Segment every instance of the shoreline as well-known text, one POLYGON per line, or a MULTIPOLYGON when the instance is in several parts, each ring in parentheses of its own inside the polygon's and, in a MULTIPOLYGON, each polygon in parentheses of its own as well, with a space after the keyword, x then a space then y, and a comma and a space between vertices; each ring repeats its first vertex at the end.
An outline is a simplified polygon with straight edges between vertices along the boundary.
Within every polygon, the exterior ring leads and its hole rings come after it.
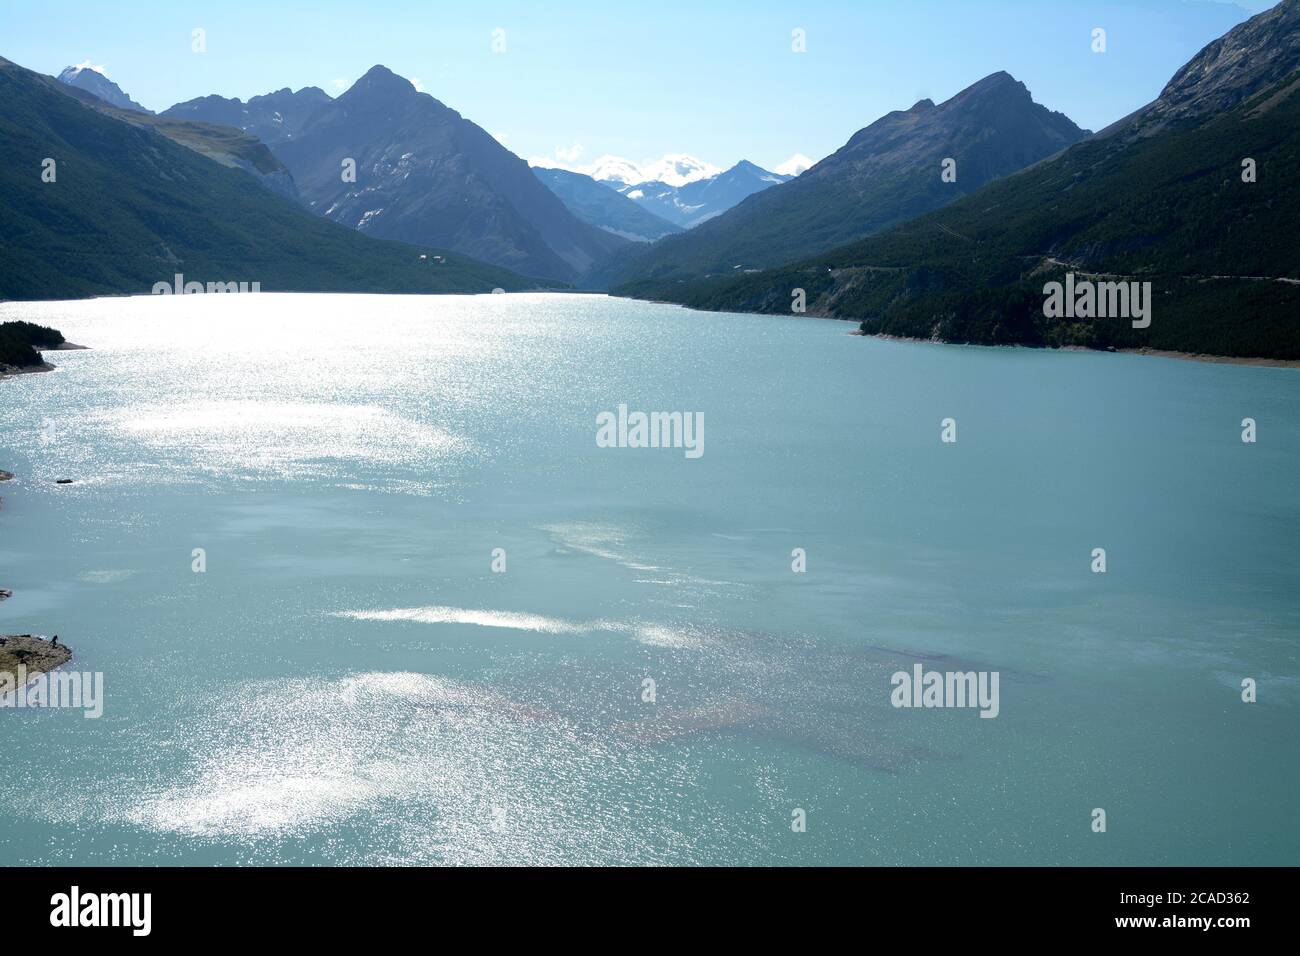
MULTIPOLYGON (((1115 349, 1113 353, 1165 358, 1203 363, 1274 368, 1300 368, 1300 360, 1286 359, 1275 359, 1259 357, 1245 357, 1225 356, 1156 349, 1144 347, 1131 349, 1115 349)), ((1079 346, 1064 346, 1060 348, 1076 351, 1094 352, 1102 351, 1079 346)))
MULTIPOLYGON (((1046 352, 1065 351, 1098 354, 1115 354, 1162 358, 1211 364, 1247 366, 1266 368, 1283 368, 1300 369, 1300 359, 1276 359, 1260 357, 1247 357, 1225 356, 1148 348, 1096 349, 1077 345, 1055 346, 1034 346, 1018 344, 1006 345, 990 345, 979 343, 955 343, 938 340, 901 336, 883 333, 865 333, 856 329, 846 334, 853 336, 891 341, 937 345, 985 348, 1012 348, 1046 352)), ((854 321, 846 319, 835 319, 839 321, 854 321)))
POLYGON ((42 362, 40 365, 19 367, 9 366, 0 367, 0 380, 23 375, 54 371, 58 367, 48 362, 42 362))
MULTIPOLYGON (((1149 348, 1095 349, 1077 345, 1057 346, 1039 346, 1020 344, 1000 345, 947 342, 917 337, 900 336, 884 333, 865 333, 854 329, 849 335, 903 342, 971 346, 986 348, 1020 348, 1048 351, 1074 351, 1104 354, 1128 354, 1206 363, 1274 368, 1300 368, 1300 359, 1278 359, 1262 357, 1242 357, 1149 348)), ((722 313, 729 310, 699 309, 671 301, 620 296, 602 290, 562 290, 539 288, 525 292, 558 295, 603 295, 613 298, 626 298, 630 301, 672 306, 701 313, 722 313)), ((73 299, 8 300, 4 301, 61 302, 79 302, 127 297, 143 293, 119 293, 73 299)), ((39 366, 0 371, 0 380, 15 375, 52 371, 58 367, 46 362, 39 366)), ((307 293, 289 292, 284 294, 418 295, 474 295, 478 293, 377 293, 359 292, 337 293, 307 293)), ((795 317, 859 323, 860 319, 809 313, 795 317)), ((40 351, 88 350, 89 347, 66 342, 55 348, 40 351)), ((735 312, 741 315, 773 315, 759 312, 735 312)))
POLYGON ((71 351, 90 350, 90 347, 66 341, 52 348, 38 348, 37 350, 42 356, 42 363, 37 365, 17 367, 13 366, 0 366, 0 380, 21 375, 54 371, 59 367, 44 360, 44 353, 51 351, 71 351))
MULTIPOLYGON (((1278 359, 1262 357, 1248 357, 1226 356, 1149 348, 1097 349, 1077 345, 1057 346, 1041 346, 1021 344, 998 345, 979 343, 960 343, 926 338, 903 336, 885 333, 865 333, 856 328, 846 334, 853 336, 891 341, 947 346, 986 348, 1016 348, 1037 351, 1073 351, 1098 354, 1127 354, 1205 363, 1274 368, 1300 368, 1300 359, 1278 359)), ((653 304, 674 306, 683 309, 704 314, 730 314, 802 319, 815 319, 859 324, 861 319, 843 317, 814 313, 791 315, 761 312, 732 312, 728 310, 702 309, 666 300, 633 298, 630 300, 653 304)), ((627 298, 611 294, 610 298, 627 298)))

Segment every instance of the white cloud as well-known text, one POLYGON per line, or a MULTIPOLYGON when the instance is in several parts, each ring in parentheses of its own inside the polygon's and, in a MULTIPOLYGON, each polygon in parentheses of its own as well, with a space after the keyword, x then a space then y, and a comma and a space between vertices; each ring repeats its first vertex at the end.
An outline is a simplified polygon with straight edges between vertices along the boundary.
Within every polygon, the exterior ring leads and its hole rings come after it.
POLYGON ((76 69, 89 69, 102 75, 107 78, 106 65, 93 65, 89 59, 76 65, 76 69))
POLYGON ((424 92, 421 78, 415 77, 411 77, 410 82, 417 92, 424 92))
POLYGON ((339 91, 343 91, 348 88, 348 84, 346 80, 342 78, 335 78, 332 83, 333 88, 339 91))
POLYGON ((816 163, 801 153, 796 153, 787 160, 774 168, 773 172, 784 175, 798 176, 816 163))

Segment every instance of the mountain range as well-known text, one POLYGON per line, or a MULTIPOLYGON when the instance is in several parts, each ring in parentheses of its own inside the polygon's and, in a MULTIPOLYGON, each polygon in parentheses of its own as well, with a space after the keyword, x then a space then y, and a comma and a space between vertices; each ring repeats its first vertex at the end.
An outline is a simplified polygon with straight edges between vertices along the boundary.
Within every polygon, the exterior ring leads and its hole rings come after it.
POLYGON ((251 97, 247 104, 236 98, 224 98, 212 95, 177 104, 162 112, 163 116, 179 119, 223 125, 239 129, 256 137, 271 147, 294 137, 312 115, 331 101, 331 97, 318 87, 306 87, 295 92, 287 88, 269 94, 251 97))
POLYGON ((691 229, 725 212, 749 196, 788 181, 794 177, 767 171, 743 159, 731 168, 708 177, 695 178, 679 186, 661 181, 646 181, 634 184, 610 182, 611 187, 649 211, 683 229, 691 229))
POLYGON ((657 280, 767 267, 836 247, 929 211, 1048 156, 1079 140, 1086 134, 1069 119, 1034 102, 1027 88, 1004 71, 987 77, 937 106, 927 98, 904 111, 894 111, 854 134, 843 147, 796 178, 756 194, 686 234, 665 240, 621 266, 621 280, 657 280), (951 178, 943 176, 945 159, 953 161, 951 178))
POLYGON ((795 171, 786 173, 771 172, 744 160, 725 170, 686 154, 669 154, 658 160, 639 163, 608 154, 585 166, 570 168, 543 158, 531 161, 538 178, 557 192, 574 213, 585 219, 589 213, 597 218, 588 220, 605 228, 612 228, 605 220, 610 214, 609 200, 590 188, 588 182, 603 184, 647 211, 658 221, 669 223, 677 229, 652 228, 644 219, 639 228, 628 228, 628 223, 612 230, 642 241, 692 228, 722 213, 750 195, 789 180, 812 164, 799 153, 782 165, 795 171), (574 202, 579 194, 584 198, 582 203, 574 202))
POLYGON ((155 117, 94 68, 69 67, 59 81, 103 100, 100 109, 132 110, 134 117, 115 112, 116 118, 155 125, 160 133, 223 163, 241 167, 287 198, 297 198, 315 212, 370 235, 447 248, 524 273, 556 281, 582 283, 596 267, 620 253, 629 240, 642 244, 690 228, 718 215, 754 193, 793 178, 762 169, 744 160, 726 171, 683 153, 640 164, 606 155, 590 167, 600 180, 561 168, 535 168, 529 177, 520 161, 483 130, 382 66, 376 66, 336 100, 317 87, 287 88, 244 100, 209 95, 178 103, 155 117), (349 161, 353 176, 343 174, 349 161))
POLYGON ((533 174, 561 200, 575 216, 619 236, 639 242, 648 242, 681 231, 681 227, 650 212, 606 183, 598 182, 587 175, 556 167, 533 167, 533 174))
POLYGON ((541 168, 562 168, 589 176, 599 182, 633 185, 645 182, 662 182, 676 188, 701 179, 706 179, 723 172, 722 168, 685 153, 669 153, 659 159, 636 162, 623 157, 606 154, 591 163, 583 165, 564 164, 544 158, 534 158, 530 165, 541 168))
MULTIPOLYGON (((793 290, 804 289, 809 313, 861 320, 862 331, 955 342, 1150 348, 1243 357, 1300 358, 1300 152, 1300 1, 1284 0, 1207 46, 1172 77, 1155 102, 1048 159, 875 236, 772 268, 732 277, 637 276, 615 292, 675 301, 701 308, 790 314, 793 290), (1044 290, 1069 275, 1086 282, 1150 283, 1154 302, 1149 329, 1112 317, 1048 318, 1044 290)), ((720 220, 751 214, 770 197, 816 179, 817 167, 796 181, 753 198, 720 220)), ((663 240, 651 252, 697 240, 711 223, 690 234, 663 240)))
POLYGON ((94 67, 69 67, 57 81, 0 59, 0 297, 37 297, 141 291, 176 270, 260 281, 264 288, 393 291, 467 291, 573 285, 709 308, 790 314, 792 300, 805 301, 809 314, 855 319, 864 331, 956 342, 1158 348, 1243 356, 1299 357, 1300 256, 1293 238, 1300 220, 1300 0, 1283 0, 1202 49, 1148 105, 1094 135, 1035 101, 1026 86, 1005 72, 993 73, 940 104, 925 99, 859 129, 836 152, 809 167, 799 155, 772 173, 744 160, 726 171, 682 153, 644 164, 608 156, 576 169, 530 167, 484 130, 380 65, 335 99, 316 87, 286 88, 246 101, 206 95, 151 114, 94 67), (1147 329, 1091 317, 1047 315, 1044 288, 1067 280, 1151 283, 1158 318, 1147 329), (43 180, 42 169, 57 159, 58 182, 43 180))
POLYGON ((246 104, 210 96, 178 105, 166 113, 213 123, 239 121, 246 128, 270 135, 266 144, 291 173, 302 199, 314 212, 371 236, 448 249, 525 274, 559 282, 579 282, 595 264, 628 241, 577 218, 532 174, 527 165, 478 126, 382 66, 375 66, 335 100, 312 88, 255 98, 246 104), (355 171, 355 182, 346 174, 349 166, 355 171))
POLYGON ((104 103, 89 104, 81 90, 0 59, 0 299, 46 299, 149 292, 158 281, 171 283, 176 273, 198 282, 259 282, 263 291, 473 292, 535 288, 538 281, 446 251, 372 239, 310 213, 298 203, 272 192, 256 177, 204 154, 214 136, 245 136, 232 128, 207 129, 170 119, 157 126, 104 103))

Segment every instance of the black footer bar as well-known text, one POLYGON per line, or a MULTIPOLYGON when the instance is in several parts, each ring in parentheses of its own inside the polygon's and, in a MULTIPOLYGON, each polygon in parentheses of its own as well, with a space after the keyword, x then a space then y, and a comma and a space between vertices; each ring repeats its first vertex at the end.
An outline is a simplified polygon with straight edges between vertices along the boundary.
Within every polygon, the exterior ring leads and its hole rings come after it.
POLYGON ((205 943, 374 941, 442 925, 496 940, 504 936, 603 940, 661 947, 690 924, 722 939, 763 938, 775 929, 820 935, 832 929, 866 939, 904 929, 919 941, 1120 938, 1225 944, 1286 934, 1297 927, 1293 894, 1295 868, 997 869, 659 870, 387 869, 87 869, 0 869, 0 935, 12 947, 28 939, 78 936, 79 944, 110 937, 128 944, 150 940, 205 943))

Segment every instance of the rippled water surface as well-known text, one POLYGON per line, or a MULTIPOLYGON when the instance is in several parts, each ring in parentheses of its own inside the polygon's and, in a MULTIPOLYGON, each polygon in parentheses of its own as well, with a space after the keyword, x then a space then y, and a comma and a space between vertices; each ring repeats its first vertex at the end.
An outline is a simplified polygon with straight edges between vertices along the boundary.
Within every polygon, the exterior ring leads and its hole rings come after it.
POLYGON ((945 347, 854 338, 843 323, 693 313, 665 306, 586 296, 403 297, 263 295, 135 298, 0 307, 0 317, 51 324, 91 350, 52 354, 58 371, 0 381, 0 466, 19 477, 0 486, 0 584, 16 593, 0 606, 0 632, 57 633, 76 650, 75 669, 104 672, 107 698, 102 720, 67 711, 0 710, 0 863, 1300 863, 1300 758, 1300 372, 1116 355, 945 347), (999 672, 1000 715, 890 707, 890 675, 920 662, 928 669, 999 672), (596 414, 618 407, 703 412, 706 453, 596 447, 596 414), (939 442, 942 418, 958 420, 958 442, 939 442), (1244 416, 1258 421, 1258 443, 1239 440, 1244 416), (1258 703, 1240 702, 1244 677, 1258 681, 1258 703), (1089 571, 1095 547, 1107 549, 1107 574, 1089 571), (1095 807, 1107 810, 1107 833, 1090 832, 1095 807), (792 549, 806 549, 807 573, 791 572, 792 549), (206 550, 207 572, 192 572, 193 549, 206 550), (806 811, 807 832, 792 832, 793 810, 806 811))

